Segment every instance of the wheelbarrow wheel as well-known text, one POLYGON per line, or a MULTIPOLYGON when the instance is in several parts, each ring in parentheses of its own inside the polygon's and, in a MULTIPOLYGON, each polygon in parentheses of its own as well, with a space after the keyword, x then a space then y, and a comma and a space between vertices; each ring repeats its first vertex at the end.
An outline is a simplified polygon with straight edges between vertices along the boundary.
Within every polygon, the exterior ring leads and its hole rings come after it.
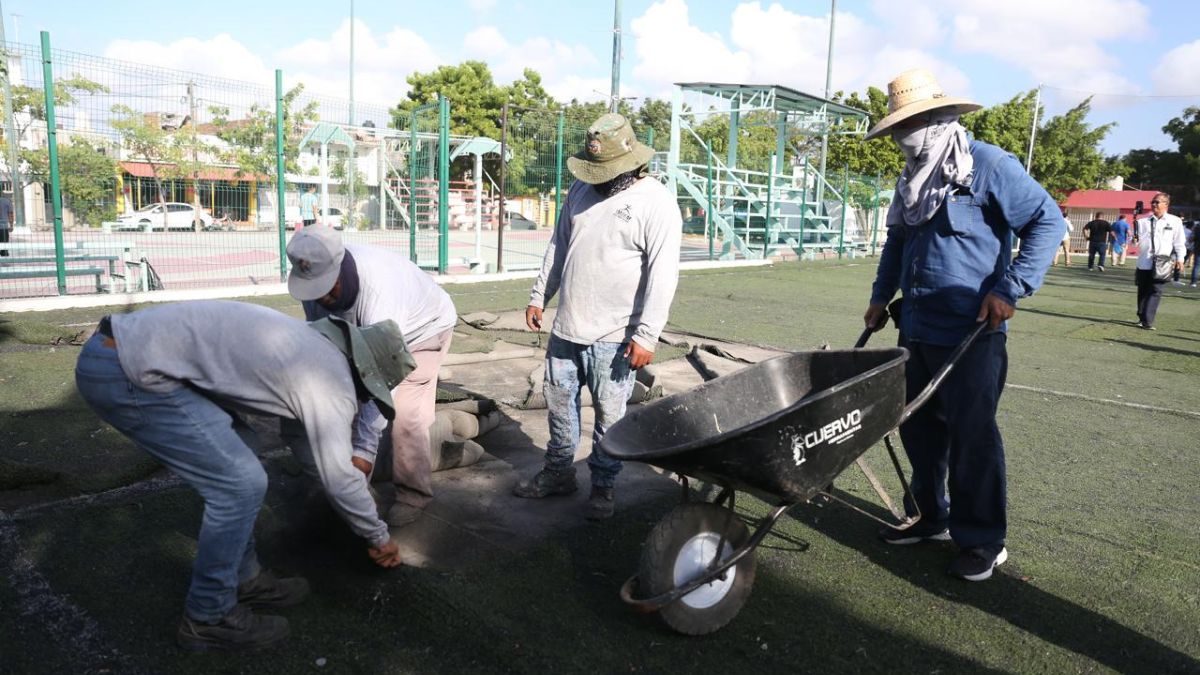
MULTIPOLYGON (((748 528, 731 510, 710 503, 686 503, 677 507, 655 526, 648 538, 641 557, 639 572, 639 595, 651 597, 669 592, 705 575, 722 539, 721 560, 727 559, 750 538, 748 528)), ((711 633, 721 628, 734 618, 748 599, 754 581, 756 562, 752 551, 721 575, 660 610, 660 616, 673 629, 683 634, 698 635, 711 633)))

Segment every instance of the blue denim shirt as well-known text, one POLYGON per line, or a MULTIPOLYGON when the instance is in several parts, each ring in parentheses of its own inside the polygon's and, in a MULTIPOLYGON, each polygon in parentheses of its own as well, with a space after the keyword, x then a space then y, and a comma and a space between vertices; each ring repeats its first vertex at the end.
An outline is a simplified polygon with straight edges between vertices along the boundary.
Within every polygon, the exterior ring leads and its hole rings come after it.
MULTIPOLYGON (((1011 154, 989 144, 971 140, 970 145, 974 166, 968 185, 955 185, 931 220, 916 226, 897 225, 889 227, 872 291, 871 303, 887 304, 899 287, 904 297, 900 330, 908 340, 948 346, 959 344, 974 327, 985 295, 992 292, 1015 306, 1018 299, 1032 294, 1041 284, 1066 227, 1057 204, 1011 154), (1010 244, 1012 234, 1021 239, 1020 253, 1013 259, 1010 244)), ((999 329, 1007 330, 1007 321, 999 329)))

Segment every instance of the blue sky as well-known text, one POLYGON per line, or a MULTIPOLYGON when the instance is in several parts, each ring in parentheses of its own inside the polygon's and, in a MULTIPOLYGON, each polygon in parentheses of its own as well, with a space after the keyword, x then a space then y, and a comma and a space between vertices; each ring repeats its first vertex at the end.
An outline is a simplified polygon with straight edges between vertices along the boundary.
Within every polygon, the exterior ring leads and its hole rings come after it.
MULTIPOLYGON (((1113 154, 1140 147, 1173 148, 1160 127, 1186 107, 1200 104, 1200 2, 1190 0, 842 0, 837 4, 833 88, 849 91, 884 86, 895 73, 915 65, 932 69, 948 92, 992 105, 1043 83, 1048 113, 1058 114, 1094 93, 1092 123, 1118 122, 1104 147, 1113 154)), ((39 30, 49 30, 55 48, 270 84, 274 68, 282 68, 289 82, 302 81, 312 90, 345 97, 348 90, 349 0, 319 2, 267 0, 208 0, 202 3, 56 0, 8 0, 3 3, 8 39, 34 44, 39 30)), ((393 104, 403 96, 407 74, 473 58, 488 62, 500 83, 511 81, 527 66, 539 71, 557 98, 599 99, 607 95, 610 81, 613 0, 446 0, 419 3, 356 0, 356 97, 366 103, 393 104)), ((622 0, 622 95, 668 97, 672 82, 698 80, 783 84, 820 95, 824 89, 829 0, 750 2, 707 0, 622 0)))

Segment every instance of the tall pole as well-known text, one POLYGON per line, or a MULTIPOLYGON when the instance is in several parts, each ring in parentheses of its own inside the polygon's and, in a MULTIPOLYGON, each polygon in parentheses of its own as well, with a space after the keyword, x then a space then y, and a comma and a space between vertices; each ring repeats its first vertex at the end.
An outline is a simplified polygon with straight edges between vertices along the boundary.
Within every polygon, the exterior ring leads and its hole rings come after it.
POLYGON ((618 112, 618 105, 620 98, 621 39, 621 0, 614 0, 613 46, 610 103, 610 112, 618 112))
POLYGON ((503 272, 504 232, 506 221, 506 179, 507 175, 508 127, 509 102, 505 102, 502 107, 501 123, 500 170, 499 193, 499 218, 497 226, 497 253, 496 272, 503 272))
MULTIPOLYGON (((354 44, 355 24, 354 1, 350 0, 350 37, 349 70, 349 108, 348 123, 352 128, 355 124, 354 59, 355 53, 354 44)), ((355 177, 357 166, 355 145, 351 145, 349 149, 348 172, 348 183, 349 203, 347 216, 350 221, 346 224, 358 229, 354 218, 357 212, 355 206, 355 177)))
POLYGON ((19 168, 19 139, 16 134, 13 114, 9 70, 11 63, 6 41, 2 6, 0 6, 0 83, 4 98, 5 136, 7 140, 7 160, 12 190, 12 201, 14 212, 14 226, 19 227, 25 226, 24 207, 24 191, 19 168))
POLYGON ((275 75, 275 95, 276 99, 275 122, 276 187, 276 214, 280 263, 280 281, 286 281, 288 259, 286 255, 286 229, 285 204, 286 188, 284 142, 284 109, 282 71, 276 68, 275 75))
POLYGON ((1035 101, 1031 118, 1031 134, 1027 154, 1026 167, 1027 173, 1030 173, 1034 144, 1037 128, 1037 123, 1040 104, 1040 93, 1043 86, 1039 83, 1035 96, 1035 101))
MULTIPOLYGON (((826 117, 822 121, 822 139, 819 174, 817 184, 816 207, 819 213, 823 203, 823 196, 825 176, 827 166, 828 144, 828 119, 826 110, 826 117)), ((830 26, 829 31, 827 59, 827 67, 824 96, 827 101, 831 96, 832 63, 834 44, 836 9, 837 0, 831 0, 830 26)))
POLYGON ((43 66, 43 80, 46 105, 45 106, 48 141, 48 158, 51 182, 52 209, 53 211, 57 285, 58 293, 63 296, 67 293, 64 254, 62 201, 56 126, 53 71, 51 58, 50 37, 48 32, 42 31, 40 35, 43 66))
POLYGON ((197 231, 201 230, 199 181, 197 124, 198 124, 195 94, 195 85, 193 81, 188 81, 186 90, 189 102, 189 115, 192 169, 193 209, 193 229, 197 231))

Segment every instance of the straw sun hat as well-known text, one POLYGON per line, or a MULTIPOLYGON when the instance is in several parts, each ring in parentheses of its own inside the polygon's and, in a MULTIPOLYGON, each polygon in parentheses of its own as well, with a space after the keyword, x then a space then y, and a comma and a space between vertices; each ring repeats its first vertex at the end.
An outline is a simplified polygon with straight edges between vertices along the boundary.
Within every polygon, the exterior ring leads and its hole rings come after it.
POLYGON ((924 69, 911 69, 900 74, 888 84, 888 92, 889 114, 877 123, 867 134, 864 140, 870 140, 888 132, 895 125, 913 116, 935 110, 946 110, 960 115, 981 109, 981 105, 964 98, 946 96, 931 72, 924 69))

